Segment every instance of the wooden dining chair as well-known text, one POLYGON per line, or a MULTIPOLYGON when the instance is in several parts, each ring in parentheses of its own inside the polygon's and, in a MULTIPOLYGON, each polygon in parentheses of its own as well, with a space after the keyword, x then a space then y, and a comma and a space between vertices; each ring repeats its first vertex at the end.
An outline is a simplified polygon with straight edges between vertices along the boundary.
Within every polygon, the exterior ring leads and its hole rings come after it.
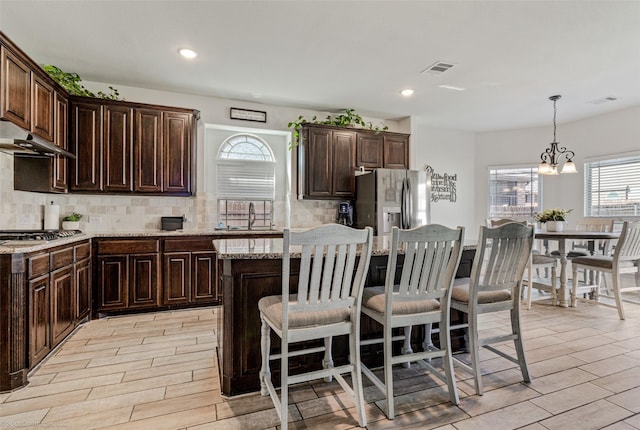
POLYGON ((382 326, 383 337, 378 339, 362 340, 363 345, 383 342, 384 356, 384 380, 380 379, 374 372, 363 364, 362 371, 386 397, 386 416, 390 419, 394 419, 393 365, 421 360, 426 368, 447 384, 449 396, 452 403, 457 404, 459 400, 453 370, 451 345, 449 329, 450 321, 450 301, 451 287, 460 258, 464 236, 464 228, 451 229, 441 225, 433 224, 406 230, 401 230, 396 227, 392 228, 391 243, 384 286, 370 287, 364 289, 362 306, 362 312, 382 326), (427 324, 422 351, 414 351, 410 344, 411 326, 427 324), (393 338, 392 333, 394 328, 404 328, 404 335, 402 353, 394 356, 392 349, 393 338), (431 344, 431 332, 430 328, 433 323, 439 323, 439 349, 431 344), (395 283, 398 256, 401 251, 404 255, 399 283, 395 283), (434 366, 433 358, 442 358, 442 369, 434 366))
MULTIPOLYGON (((559 287, 557 280, 557 262, 556 258, 542 254, 540 250, 534 248, 527 266, 527 277, 523 279, 523 285, 527 286, 526 308, 530 311, 532 302, 532 290, 544 291, 550 293, 551 301, 551 305, 557 305, 559 301, 558 291, 559 287)), ((510 222, 518 222, 526 225, 527 221, 519 221, 512 219, 487 219, 487 227, 497 227, 510 222)))
POLYGON ((296 232, 284 228, 282 267, 282 295, 264 297, 259 300, 258 305, 262 325, 261 332, 262 367, 260 371, 261 395, 270 395, 281 422, 281 429, 286 430, 288 425, 288 387, 293 384, 323 378, 335 378, 355 403, 358 423, 361 427, 366 426, 362 382, 360 352, 360 315, 362 292, 371 256, 373 231, 370 227, 360 230, 337 224, 327 224, 309 230, 296 232), (289 357, 324 351, 323 369, 293 375, 289 374, 289 357), (347 334, 349 338, 349 352, 348 363, 334 367, 331 352, 332 337, 347 334), (278 395, 271 377, 270 364, 271 360, 280 360, 280 395, 278 395), (290 291, 290 285, 296 277, 290 273, 291 259, 300 257, 300 268, 297 283, 297 291, 290 291), (281 339, 279 354, 271 354, 271 331, 281 339), (300 345, 299 343, 319 339, 324 340, 324 346, 300 345), (351 374, 351 387, 343 376, 346 372, 351 374))
POLYGON ((584 256, 574 258, 572 262, 573 276, 574 281, 571 292, 571 306, 575 306, 578 300, 590 302, 617 308, 620 320, 625 320, 622 292, 640 291, 638 283, 640 267, 640 221, 630 223, 625 221, 622 228, 621 234, 612 256, 584 256), (602 273, 610 273, 612 280, 612 296, 602 294, 601 290, 602 278, 602 273), (595 271, 597 275, 593 283, 585 278, 584 285, 578 286, 578 270, 595 271), (625 287, 621 285, 621 274, 636 273, 635 286, 625 287), (583 289, 594 290, 590 299, 588 295, 584 297, 578 297, 577 292, 583 289), (601 301, 602 296, 614 299, 615 305, 601 301))
POLYGON ((526 360, 520 323, 520 296, 523 274, 529 260, 534 236, 534 227, 516 223, 508 223, 496 228, 480 227, 478 245, 473 264, 471 276, 466 283, 452 286, 451 307, 468 315, 468 323, 461 325, 467 327, 468 348, 471 356, 471 365, 453 356, 455 364, 473 374, 475 389, 478 396, 483 394, 479 352, 480 346, 519 365, 524 382, 531 382, 526 360), (505 310, 510 311, 511 333, 483 338, 479 338, 478 315, 505 310), (491 345, 511 340, 515 343, 516 358, 491 345))

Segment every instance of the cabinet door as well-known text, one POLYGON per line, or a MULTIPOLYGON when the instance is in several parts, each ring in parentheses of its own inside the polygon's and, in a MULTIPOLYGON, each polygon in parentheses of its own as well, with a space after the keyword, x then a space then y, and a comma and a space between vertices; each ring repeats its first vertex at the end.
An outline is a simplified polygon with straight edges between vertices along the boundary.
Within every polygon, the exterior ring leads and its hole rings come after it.
POLYGON ((383 168, 383 136, 380 134, 359 132, 357 135, 356 148, 356 167, 362 166, 369 169, 378 168, 383 168))
POLYGON ((160 111, 148 109, 135 109, 134 155, 134 187, 135 191, 144 192, 162 192, 162 114, 160 111))
POLYGON ((104 122, 103 136, 104 154, 104 163, 103 167, 104 175, 104 191, 124 192, 133 190, 132 179, 132 167, 133 147, 132 143, 133 135, 132 123, 133 111, 131 108, 120 106, 112 106, 107 105, 103 106, 104 122))
POLYGON ((130 296, 129 307, 145 307, 158 305, 159 255, 156 254, 129 255, 129 262, 130 278, 128 286, 130 291, 130 296))
POLYGON ((333 161, 332 184, 332 196, 343 198, 352 198, 355 193, 355 133, 346 131, 333 131, 333 150, 332 157, 333 161))
POLYGON ((163 295, 163 304, 167 305, 172 304, 179 304, 188 303, 191 299, 191 252, 176 252, 174 253, 164 253, 164 260, 163 295))
POLYGON ((102 106, 96 103, 74 102, 72 104, 71 152, 76 155, 76 159, 71 161, 71 180, 70 189, 76 191, 102 191, 102 135, 101 118, 102 106))
POLYGON ((51 324, 52 346, 53 348, 73 330, 75 323, 76 310, 75 308, 76 296, 74 288, 74 272, 73 265, 63 268, 51 273, 51 294, 50 298, 51 302, 51 324))
POLYGON ((192 257, 192 302, 213 302, 217 299, 216 282, 216 254, 212 252, 193 252, 192 257))
MULTIPOLYGON (((55 92, 54 115, 54 144, 63 149, 67 150, 69 145, 68 138, 68 101, 62 94, 55 92)), ((57 191, 66 192, 68 188, 68 161, 67 157, 57 156, 53 160, 53 175, 52 188, 57 191)))
POLYGON ((0 60, 2 69, 0 86, 2 86, 0 93, 0 118, 8 120, 26 130, 31 130, 31 83, 30 70, 24 62, 3 47, 0 47, 0 60))
POLYGON ((306 142, 304 141, 306 157, 305 188, 304 193, 311 197, 327 198, 332 197, 332 178, 333 168, 332 164, 333 160, 332 155, 331 130, 310 128, 308 131, 306 142))
POLYGON ((384 143, 384 167, 389 168, 408 169, 409 135, 384 135, 383 141, 384 143))
POLYGON ((76 300, 76 319, 79 320, 89 315, 91 308, 91 258, 87 258, 76 263, 75 270, 76 300))
POLYGON ((126 255, 111 255, 107 256, 102 256, 98 257, 99 272, 98 287, 98 308, 106 310, 118 310, 125 309, 128 305, 128 260, 126 255))
POLYGON ((50 326, 50 319, 49 274, 48 274, 29 280, 29 367, 31 368, 46 356, 51 349, 50 326))
POLYGON ((191 159, 193 127, 192 115, 183 113, 169 112, 164 112, 163 117, 163 166, 164 170, 163 181, 163 191, 168 193, 191 194, 191 159))
POLYGON ((53 87, 37 75, 32 73, 32 104, 31 127, 31 132, 49 142, 54 142, 54 92, 53 87))

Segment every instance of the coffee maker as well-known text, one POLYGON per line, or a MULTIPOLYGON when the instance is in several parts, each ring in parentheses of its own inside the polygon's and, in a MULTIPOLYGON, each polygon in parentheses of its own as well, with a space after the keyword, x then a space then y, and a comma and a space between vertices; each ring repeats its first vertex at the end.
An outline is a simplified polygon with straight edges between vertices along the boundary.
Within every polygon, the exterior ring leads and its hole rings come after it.
POLYGON ((337 213, 337 223, 348 226, 353 226, 353 206, 349 201, 339 202, 337 213))

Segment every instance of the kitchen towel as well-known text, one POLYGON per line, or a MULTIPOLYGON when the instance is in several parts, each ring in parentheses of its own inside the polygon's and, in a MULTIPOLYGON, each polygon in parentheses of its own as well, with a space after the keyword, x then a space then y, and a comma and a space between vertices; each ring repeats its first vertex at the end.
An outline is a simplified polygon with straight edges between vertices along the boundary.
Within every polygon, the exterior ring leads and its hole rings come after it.
POLYGON ((54 205, 52 201, 49 205, 45 205, 44 212, 44 230, 59 230, 59 205, 54 205))

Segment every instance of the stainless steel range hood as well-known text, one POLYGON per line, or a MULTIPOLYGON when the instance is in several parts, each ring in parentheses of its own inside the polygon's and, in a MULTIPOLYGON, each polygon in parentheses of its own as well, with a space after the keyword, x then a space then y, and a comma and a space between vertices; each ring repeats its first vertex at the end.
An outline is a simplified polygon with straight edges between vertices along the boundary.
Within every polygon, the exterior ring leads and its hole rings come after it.
POLYGON ((0 120, 0 151, 12 153, 16 153, 37 154, 42 156, 51 157, 58 155, 64 156, 75 159, 75 155, 52 144, 36 137, 30 134, 14 124, 5 120, 0 120))

